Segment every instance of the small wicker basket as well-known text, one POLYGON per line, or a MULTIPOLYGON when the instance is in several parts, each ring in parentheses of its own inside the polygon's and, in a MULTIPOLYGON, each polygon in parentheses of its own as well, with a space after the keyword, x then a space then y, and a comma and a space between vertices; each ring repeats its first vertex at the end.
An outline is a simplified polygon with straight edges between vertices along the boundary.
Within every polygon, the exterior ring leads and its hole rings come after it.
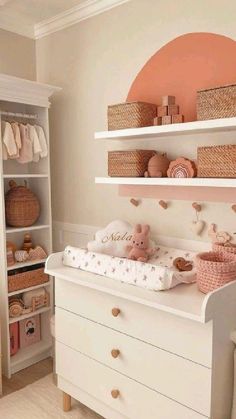
POLYGON ((232 84, 208 89, 201 90, 197 92, 197 120, 207 120, 211 119, 232 117, 236 116, 236 84, 232 84))
POLYGON ((207 293, 232 281, 236 279, 236 255, 228 253, 207 252, 198 254, 196 258, 197 276, 197 282, 199 290, 204 293, 207 293))
POLYGON ((27 227, 32 225, 36 222, 39 217, 40 213, 40 205, 38 199, 31 190, 24 186, 19 186, 13 181, 9 181, 10 190, 6 194, 5 198, 6 218, 6 222, 9 226, 18 227, 27 227))
POLYGON ((148 126, 152 126, 155 118, 157 114, 157 105, 152 104, 144 102, 127 102, 108 106, 108 130, 116 130, 128 128, 135 128, 148 126))
POLYGON ((215 177, 218 178, 236 178, 236 145, 217 145, 219 146, 198 147, 197 161, 198 171, 198 177, 207 178, 215 177))
POLYGON ((43 284, 49 281, 49 277, 48 275, 44 273, 44 267, 40 267, 32 270, 24 270, 24 268, 12 272, 12 275, 8 274, 8 292, 11 292, 27 288, 38 285, 43 284))
POLYGON ((112 151, 108 152, 108 175, 112 177, 143 177, 146 170, 147 170, 149 159, 157 153, 152 150, 130 150, 128 151, 112 151))

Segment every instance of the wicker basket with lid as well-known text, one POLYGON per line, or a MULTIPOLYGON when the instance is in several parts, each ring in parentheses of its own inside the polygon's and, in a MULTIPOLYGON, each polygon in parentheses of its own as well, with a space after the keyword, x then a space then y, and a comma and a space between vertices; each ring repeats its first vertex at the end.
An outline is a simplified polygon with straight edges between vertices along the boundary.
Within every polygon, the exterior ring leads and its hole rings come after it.
POLYGON ((32 225, 36 222, 39 217, 40 213, 40 206, 38 198, 35 195, 27 186, 17 185, 15 181, 11 180, 9 183, 10 189, 6 194, 5 199, 6 221, 7 225, 14 227, 27 227, 32 225))

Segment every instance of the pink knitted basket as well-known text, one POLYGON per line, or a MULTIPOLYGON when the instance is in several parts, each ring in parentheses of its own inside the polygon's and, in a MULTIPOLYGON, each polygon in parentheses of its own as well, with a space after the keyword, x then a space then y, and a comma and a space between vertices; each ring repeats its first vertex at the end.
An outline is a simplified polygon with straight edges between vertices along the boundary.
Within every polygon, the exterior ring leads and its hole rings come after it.
POLYGON ((219 243, 213 243, 212 248, 214 252, 219 252, 219 253, 223 252, 224 254, 224 252, 234 254, 236 255, 236 246, 224 246, 223 244, 219 243))
POLYGON ((236 255, 229 253, 224 252, 220 253, 214 252, 207 252, 198 254, 196 259, 197 275, 197 282, 199 290, 204 293, 207 293, 232 281, 236 279, 236 255))

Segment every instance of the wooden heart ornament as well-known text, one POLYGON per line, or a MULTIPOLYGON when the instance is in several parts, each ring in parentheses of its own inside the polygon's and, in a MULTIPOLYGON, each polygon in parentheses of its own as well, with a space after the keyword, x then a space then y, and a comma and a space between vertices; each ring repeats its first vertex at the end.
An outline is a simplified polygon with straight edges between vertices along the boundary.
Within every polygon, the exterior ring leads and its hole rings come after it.
POLYGON ((199 235, 201 234, 204 229, 205 225, 205 222, 202 220, 198 220, 196 221, 192 221, 191 226, 191 230, 194 234, 199 235))

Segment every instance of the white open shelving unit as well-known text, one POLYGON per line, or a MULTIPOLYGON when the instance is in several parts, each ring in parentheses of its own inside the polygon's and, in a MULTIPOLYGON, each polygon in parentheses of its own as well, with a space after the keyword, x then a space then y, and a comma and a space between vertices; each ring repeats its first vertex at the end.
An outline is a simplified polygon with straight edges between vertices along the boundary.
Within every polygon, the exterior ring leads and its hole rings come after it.
MULTIPOLYGON (((176 141, 178 141, 180 136, 184 136, 184 140, 187 145, 187 136, 195 136, 195 144, 197 144, 197 139, 199 135, 203 138, 209 134, 219 133, 223 139, 225 134, 232 133, 230 143, 235 145, 236 139, 236 117, 231 118, 226 118, 211 120, 189 122, 185 123, 160 126, 154 126, 139 128, 135 128, 111 131, 95 132, 95 140, 108 140, 112 142, 119 142, 119 145, 129 144, 130 145, 138 141, 142 141, 142 149, 148 140, 152 141, 152 147, 155 140, 155 146, 168 136, 173 142, 173 147, 176 147, 176 141)), ((171 186, 176 187, 180 186, 193 187, 232 188, 236 188, 236 179, 220 178, 169 178, 165 177, 161 178, 152 178, 138 177, 134 178, 120 177, 96 177, 94 181, 98 184, 125 185, 160 186, 171 186)), ((206 139, 205 145, 209 144, 206 139)), ((179 154, 175 156, 180 157, 179 154)))
MULTIPOLYGON (((34 245, 41 245, 49 255, 52 251, 52 235, 51 202, 50 154, 36 163, 21 164, 14 160, 2 161, 2 147, 0 147, 0 174, 1 178, 0 185, 0 222, 1 226, 0 247, 1 256, 0 273, 0 303, 1 325, 2 357, 3 373, 9 378, 14 373, 47 357, 51 354, 52 342, 50 331, 50 319, 53 309, 53 282, 51 277, 46 284, 8 293, 8 276, 12 270, 31 266, 46 262, 42 260, 19 263, 7 268, 6 251, 6 240, 13 242, 21 249, 25 233, 30 232, 34 245), (12 178, 18 184, 22 184, 26 181, 28 186, 36 195, 39 199, 41 208, 39 220, 32 226, 25 228, 17 228, 6 226, 5 217, 5 207, 4 196, 9 187, 9 182, 12 178), (40 313, 41 333, 41 341, 20 350, 14 355, 10 357, 9 324, 34 316, 40 313), (23 292, 42 287, 46 287, 50 295, 50 307, 44 307, 32 313, 23 315, 18 318, 9 318, 8 305, 8 299, 23 292)), ((46 135, 49 150, 49 134, 48 111, 50 104, 49 99, 52 94, 61 89, 56 87, 0 74, 0 125, 2 120, 14 120, 19 122, 37 124, 42 126, 46 135)))

